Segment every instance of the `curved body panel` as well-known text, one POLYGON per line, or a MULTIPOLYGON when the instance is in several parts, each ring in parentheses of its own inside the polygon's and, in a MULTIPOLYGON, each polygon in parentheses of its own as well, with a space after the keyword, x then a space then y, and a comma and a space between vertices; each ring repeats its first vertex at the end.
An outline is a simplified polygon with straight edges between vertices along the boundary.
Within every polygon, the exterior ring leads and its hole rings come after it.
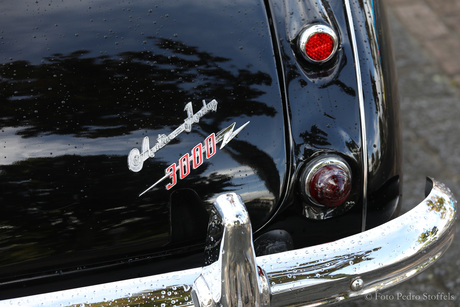
POLYGON ((218 194, 229 190, 238 192, 247 203, 255 227, 259 227, 268 220, 280 202, 286 174, 286 154, 284 118, 266 13, 258 1, 228 4, 183 1, 152 4, 148 1, 131 6, 120 3, 93 5, 84 1, 77 4, 34 4, 25 11, 24 3, 12 2, 2 16, 2 24, 8 26, 3 34, 1 120, 2 158, 0 176, 3 232, 1 261, 3 272, 34 271, 34 267, 54 269, 56 264, 65 267, 88 261, 133 257, 138 254, 162 253, 186 242, 192 246, 204 240, 207 221, 207 208, 218 194), (136 173, 129 169, 127 161, 130 150, 152 148, 162 144, 136 173), (236 123, 230 135, 247 122, 247 126, 224 144, 207 138, 236 123), (207 105, 216 100, 213 110, 204 114, 202 100, 207 105), (178 131, 193 114, 195 119, 187 130, 178 131), (16 20, 23 20, 23 27, 16 27, 16 20), (166 143, 159 137, 170 137, 166 143), (171 166, 176 168, 174 175, 170 172, 171 166), (217 37, 225 39, 216 44, 217 37), (150 144, 145 147, 145 136, 150 144), (150 187, 163 178, 154 188, 150 187))
MULTIPOLYGON (((0 250, 1 283, 6 296, 21 282, 28 286, 39 280, 52 280, 56 289, 66 286, 61 281, 117 269, 120 273, 101 278, 105 281, 192 267, 202 259, 209 213, 217 195, 230 192, 239 194, 246 206, 252 225, 258 253, 265 254, 272 244, 272 233, 279 231, 285 233, 283 244, 298 248, 331 241, 384 223, 397 213, 401 177, 397 94, 392 60, 382 6, 364 1, 321 1, 185 1, 127 2, 121 1, 54 3, 6 1, 1 12, 0 95, 0 139, 2 143, 0 166, 0 250), (304 217, 305 207, 311 205, 300 193, 299 179, 312 160, 332 154, 343 160, 351 169, 352 189, 345 206, 320 215, 320 221, 304 217), (325 64, 310 64, 297 51, 297 40, 302 28, 312 24, 326 24, 336 32, 339 42, 335 55, 325 64)), ((93 282, 86 280, 74 282, 81 285, 93 282)))

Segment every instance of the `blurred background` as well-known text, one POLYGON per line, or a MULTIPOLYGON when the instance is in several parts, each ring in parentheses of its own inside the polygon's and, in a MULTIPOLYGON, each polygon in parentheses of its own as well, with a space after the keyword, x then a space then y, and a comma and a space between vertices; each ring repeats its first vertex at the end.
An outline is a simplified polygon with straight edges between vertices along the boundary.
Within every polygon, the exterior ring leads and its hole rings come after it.
MULTIPOLYGON (((425 177, 430 176, 446 184, 453 192, 457 199, 460 199, 460 184, 459 180, 460 158, 460 0, 386 0, 398 74, 403 142, 403 206, 402 213, 409 210, 424 198, 425 177)), ((457 221, 456 237, 447 253, 435 264, 409 281, 383 293, 381 299, 359 300, 348 305, 353 306, 460 306, 460 221, 457 221)))

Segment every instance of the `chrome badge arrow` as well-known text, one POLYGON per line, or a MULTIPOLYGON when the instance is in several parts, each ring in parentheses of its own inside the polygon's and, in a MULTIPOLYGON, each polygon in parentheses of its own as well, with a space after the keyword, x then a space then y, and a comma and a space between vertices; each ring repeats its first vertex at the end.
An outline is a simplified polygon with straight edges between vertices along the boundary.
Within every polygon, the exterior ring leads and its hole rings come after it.
POLYGON ((223 149, 236 135, 250 123, 250 120, 243 125, 241 127, 234 131, 234 128, 236 124, 235 122, 233 123, 228 127, 218 132, 216 136, 216 143, 222 142, 220 149, 223 149))

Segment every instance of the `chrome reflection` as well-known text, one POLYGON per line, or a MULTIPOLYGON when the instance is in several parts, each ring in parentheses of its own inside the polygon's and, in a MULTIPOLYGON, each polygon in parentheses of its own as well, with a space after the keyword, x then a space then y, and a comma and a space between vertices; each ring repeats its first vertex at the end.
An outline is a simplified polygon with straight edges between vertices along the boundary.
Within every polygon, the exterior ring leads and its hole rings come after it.
MULTIPOLYGON (((234 193, 230 193, 219 196, 214 203, 215 208, 220 218, 217 222, 223 225, 223 234, 221 239, 219 256, 217 261, 203 268, 201 275, 196 279, 193 285, 192 295, 195 305, 200 307, 227 306, 268 306, 270 301, 269 286, 262 270, 257 267, 252 237, 252 229, 248 213, 243 202, 239 196, 234 193)), ((216 219, 211 216, 210 223, 216 223, 216 219)))
MULTIPOLYGON (((220 199, 216 205, 217 211, 222 204, 221 215, 224 226, 230 226, 229 234, 236 230, 243 233, 232 238, 223 237, 218 261, 207 267, 69 290, 1 301, 0 306, 22 306, 33 305, 39 302, 45 306, 57 305, 66 306, 77 305, 112 306, 116 305, 131 306, 151 305, 156 306, 192 306, 192 290, 212 299, 204 302, 203 306, 213 306, 220 290, 221 295, 230 293, 240 285, 251 285, 251 293, 245 293, 246 297, 255 299, 260 296, 260 305, 264 305, 270 292, 269 306, 278 306, 309 304, 319 305, 338 302, 362 296, 391 287, 419 273, 436 261, 446 251, 453 239, 455 228, 456 202, 451 193, 443 184, 433 181, 431 192, 418 206, 402 216, 380 226, 356 235, 326 244, 265 256, 254 258, 250 229, 245 208, 241 206, 239 198, 224 196, 224 200, 220 199), (246 281, 238 284, 229 268, 239 270, 240 277, 244 276, 246 281)), ((222 304, 229 306, 231 301, 227 304, 221 300, 222 304)))
POLYGON ((276 255, 264 256, 257 259, 262 268, 271 267, 267 275, 271 284, 272 304, 279 306, 298 303, 331 303, 357 297, 385 289, 400 283, 425 269, 443 254, 453 240, 455 226, 456 202, 451 193, 443 184, 433 182, 433 188, 425 200, 410 212, 376 228, 333 242, 300 250, 283 253, 282 259, 276 255), (356 278, 362 279, 360 290, 352 290, 356 284, 356 278))

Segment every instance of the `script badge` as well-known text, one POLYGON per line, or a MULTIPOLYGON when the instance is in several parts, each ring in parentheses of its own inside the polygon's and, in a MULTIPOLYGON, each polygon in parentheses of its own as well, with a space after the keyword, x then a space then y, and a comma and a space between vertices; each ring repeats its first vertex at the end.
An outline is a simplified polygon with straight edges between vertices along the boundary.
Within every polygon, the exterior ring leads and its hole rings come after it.
POLYGON ((187 113, 187 117, 181 125, 168 135, 162 134, 158 135, 156 144, 150 148, 149 136, 143 138, 141 151, 135 147, 131 150, 128 156, 128 168, 134 172, 138 172, 142 170, 143 164, 146 160, 155 156, 155 153, 165 146, 183 132, 190 132, 194 123, 198 123, 201 117, 212 111, 216 112, 218 103, 215 99, 206 104, 205 100, 202 101, 203 105, 201 109, 197 113, 193 113, 192 102, 187 103, 184 109, 187 113))

